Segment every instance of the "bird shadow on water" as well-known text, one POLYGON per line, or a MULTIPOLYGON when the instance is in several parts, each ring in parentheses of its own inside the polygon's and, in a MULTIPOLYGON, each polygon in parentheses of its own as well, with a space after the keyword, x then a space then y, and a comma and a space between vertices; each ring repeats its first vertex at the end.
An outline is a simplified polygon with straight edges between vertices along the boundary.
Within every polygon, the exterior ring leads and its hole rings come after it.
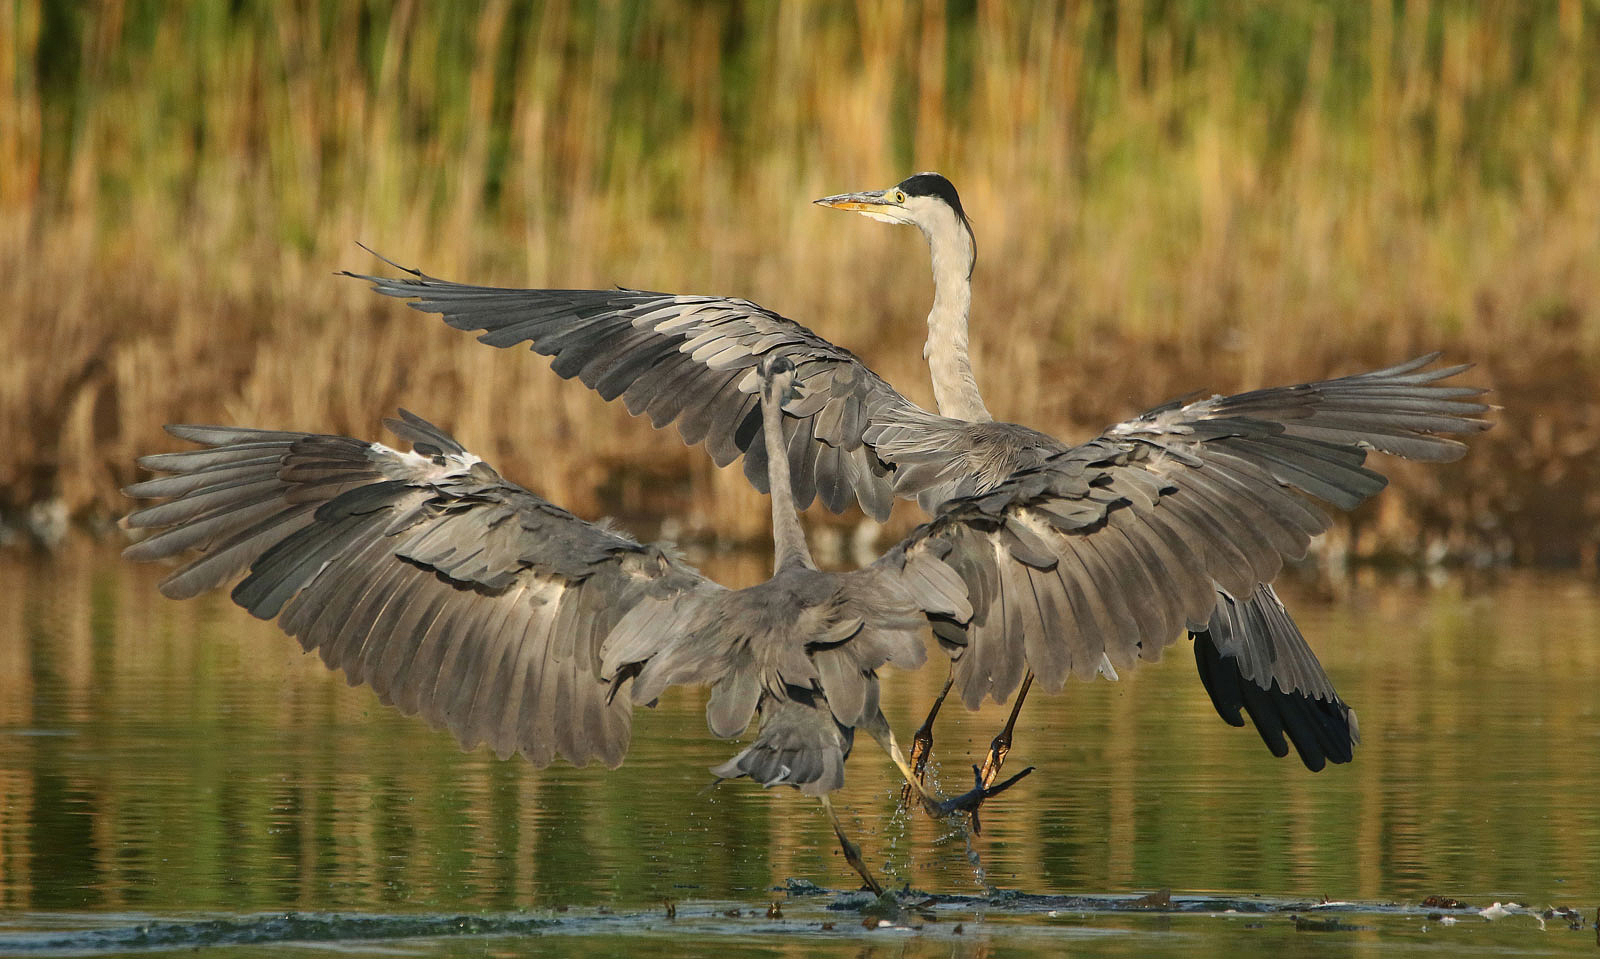
POLYGON ((799 948, 810 954, 873 955, 880 944, 897 955, 986 955, 997 945, 1021 955, 1052 955, 1070 941, 1075 952, 1114 955, 1187 955, 1198 949, 1225 949, 1231 954, 1274 954, 1290 939, 1311 935, 1360 941, 1390 954, 1512 948, 1573 952, 1597 942, 1595 924, 1575 910, 1496 903, 1481 909, 1455 900, 1431 898, 1420 903, 1325 901, 1248 896, 1176 895, 1165 889, 1143 895, 1047 895, 1005 890, 978 895, 928 893, 905 888, 883 894, 833 890, 792 878, 762 902, 672 901, 632 912, 604 906, 501 913, 384 914, 349 912, 287 912, 167 916, 127 913, 27 913, 0 920, 0 955, 91 956, 205 950, 210 954, 292 945, 305 951, 411 953, 422 947, 432 955, 516 951, 516 944, 561 941, 567 954, 598 953, 635 940, 646 955, 656 952, 649 943, 698 943, 729 955, 762 955, 799 948))

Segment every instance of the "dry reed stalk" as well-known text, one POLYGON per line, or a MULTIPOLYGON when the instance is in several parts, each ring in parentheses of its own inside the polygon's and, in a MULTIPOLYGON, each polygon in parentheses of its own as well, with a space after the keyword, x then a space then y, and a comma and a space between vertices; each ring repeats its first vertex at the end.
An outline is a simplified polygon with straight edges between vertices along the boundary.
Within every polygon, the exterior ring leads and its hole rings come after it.
POLYGON ((1585 388, 1600 367, 1600 110, 1600 29, 1576 0, 1548 8, 1393 5, 1218 9, 1203 18, 1171 7, 981 3, 972 11, 867 0, 848 9, 795 4, 744 10, 531 3, 161 7, 12 5, 0 78, 0 335, 10 350, 0 380, 0 512, 59 496, 77 515, 114 515, 135 454, 161 446, 161 422, 211 419, 372 434, 377 418, 399 404, 443 421, 510 473, 578 509, 677 514, 690 529, 758 539, 764 511, 742 480, 515 354, 496 354, 330 275, 337 267, 372 268, 355 239, 438 275, 505 284, 634 286, 747 295, 854 349, 916 399, 929 399, 917 351, 929 286, 917 238, 810 208, 807 199, 937 166, 959 183, 980 237, 974 343, 993 409, 1075 437, 1198 384, 1215 391, 1353 370, 1437 346, 1486 364, 1480 379, 1522 402, 1460 468, 1404 472, 1406 489, 1357 523, 1364 549, 1411 552, 1428 540, 1558 559, 1594 553, 1594 534, 1550 536, 1549 489, 1563 491, 1554 526, 1593 530, 1597 426, 1585 388))

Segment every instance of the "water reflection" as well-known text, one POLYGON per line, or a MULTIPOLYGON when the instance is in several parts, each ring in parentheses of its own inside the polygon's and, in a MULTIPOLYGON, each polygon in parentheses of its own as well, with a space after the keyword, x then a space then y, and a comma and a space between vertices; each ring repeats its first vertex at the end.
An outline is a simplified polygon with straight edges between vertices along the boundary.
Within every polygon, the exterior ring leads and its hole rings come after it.
MULTIPOLYGON (((110 550, 82 550, 44 561, 4 554, 0 562, 0 739, 0 909, 17 910, 488 910, 700 900, 764 901, 789 876, 844 887, 851 877, 816 806, 791 791, 765 792, 742 782, 707 790, 707 769, 735 750, 706 733, 699 699, 684 693, 638 715, 628 763, 618 770, 531 767, 458 751, 449 737, 392 712, 217 596, 176 604, 155 593, 156 571, 121 565, 110 550)), ((1415 901, 1426 895, 1591 905, 1600 894, 1600 817, 1591 798, 1600 770, 1600 707, 1592 681, 1600 662, 1600 605, 1590 584, 1563 576, 1517 576, 1436 586, 1359 576, 1332 599, 1289 589, 1302 625, 1361 718, 1364 741, 1353 764, 1315 774, 1269 756, 1250 731, 1226 728, 1211 712, 1185 647, 1117 684, 1078 685, 1029 707, 1013 761, 1041 767, 993 807, 977 845, 992 883, 1031 892, 1134 892, 1163 887, 1189 892, 1415 901)), ((962 837, 924 818, 896 815, 893 770, 875 749, 856 753, 840 803, 864 839, 870 863, 897 881, 946 892, 980 893, 962 837)), ((994 707, 972 718, 951 710, 938 732, 946 787, 961 789, 1004 712, 994 707)), ((944 677, 938 668, 889 677, 885 709, 898 730, 910 730, 944 677)), ((732 579, 761 576, 761 556, 741 568, 711 570, 732 579)))

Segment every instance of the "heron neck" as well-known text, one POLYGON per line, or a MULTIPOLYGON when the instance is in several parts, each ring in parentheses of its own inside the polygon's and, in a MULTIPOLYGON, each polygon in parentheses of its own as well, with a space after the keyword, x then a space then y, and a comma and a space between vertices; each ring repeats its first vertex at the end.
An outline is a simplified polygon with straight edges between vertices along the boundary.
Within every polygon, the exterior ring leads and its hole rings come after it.
POLYGON ((775 557, 775 572, 790 567, 799 566, 816 569, 795 507, 788 456, 783 437, 781 403, 764 388, 762 406, 764 443, 767 456, 775 557))
POLYGON ((974 422, 991 422, 993 418, 983 401, 972 367, 969 349, 969 315, 971 299, 971 275, 975 257, 970 236, 963 227, 950 236, 928 234, 935 284, 935 299, 927 319, 929 334, 923 351, 931 372, 938 412, 943 416, 974 422))

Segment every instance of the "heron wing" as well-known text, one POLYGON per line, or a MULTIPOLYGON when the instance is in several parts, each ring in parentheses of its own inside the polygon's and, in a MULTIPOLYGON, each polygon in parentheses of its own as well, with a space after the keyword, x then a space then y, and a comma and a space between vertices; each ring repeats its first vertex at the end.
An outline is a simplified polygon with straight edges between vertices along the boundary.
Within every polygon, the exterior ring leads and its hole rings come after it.
POLYGON ((1338 697, 1328 676, 1270 586, 1260 586, 1247 603, 1222 592, 1206 629, 1191 632, 1199 674, 1219 715, 1232 726, 1244 726, 1241 709, 1248 715, 1268 748, 1279 757, 1286 756, 1291 743, 1306 767, 1317 772, 1328 762, 1343 763, 1353 759, 1353 746, 1359 742, 1359 729, 1354 711, 1338 697))
POLYGON ((272 620, 355 684, 371 685, 382 701, 453 732, 466 749, 485 741, 502 757, 517 751, 540 767, 559 755, 574 763, 620 764, 630 733, 630 697, 614 695, 599 671, 601 642, 629 608, 646 599, 720 588, 663 551, 574 516, 503 478, 441 430, 404 411, 387 425, 414 447, 410 453, 342 436, 198 426, 171 426, 168 432, 208 448, 144 457, 141 466, 169 474, 128 487, 131 497, 166 500, 134 511, 124 524, 156 532, 124 551, 133 560, 156 560, 200 553, 161 583, 165 595, 185 599, 244 576, 231 593, 234 601, 259 618, 272 620))
POLYGON ((861 437, 875 415, 912 405, 847 350, 834 345, 803 326, 747 300, 626 290, 509 289, 453 283, 386 261, 409 274, 398 278, 346 273, 371 283, 380 294, 409 299, 413 309, 440 314, 452 328, 481 331, 479 341, 503 348, 526 342, 537 353, 551 357, 552 370, 566 378, 576 377, 608 400, 621 398, 632 415, 647 415, 658 429, 675 421, 686 444, 702 444, 720 467, 744 455, 744 473, 755 487, 765 492, 768 482, 759 401, 761 357, 778 350, 796 364, 796 395, 785 404, 785 437, 797 505, 803 509, 818 497, 834 512, 843 512, 854 501, 875 518, 886 518, 893 503, 893 486, 884 464, 861 437))
MULTIPOLYGON (((1036 466, 1018 470, 986 492, 950 501, 907 541, 936 540, 946 543, 945 561, 962 574, 976 611, 969 626, 935 631, 956 662, 957 683, 964 700, 974 708, 986 694, 1003 701, 1030 667, 1048 688, 1059 688, 1068 676, 1093 677, 1157 657, 1185 626, 1204 629, 1221 604, 1218 592, 1249 597, 1275 577, 1285 559, 1298 558, 1329 520, 1314 500, 1349 509, 1383 488, 1384 477, 1363 464, 1370 448, 1428 461, 1454 459, 1465 449, 1452 437, 1487 428, 1476 388, 1437 385, 1463 367, 1424 368, 1436 357, 1428 356, 1390 368, 1350 377, 1165 406, 1111 428, 1092 441, 1051 454, 1036 466)), ((1271 641, 1241 620, 1240 648, 1271 641)), ((978 424, 952 422, 952 427, 968 432, 978 424)), ((1258 685, 1277 676, 1247 676, 1258 685)))

